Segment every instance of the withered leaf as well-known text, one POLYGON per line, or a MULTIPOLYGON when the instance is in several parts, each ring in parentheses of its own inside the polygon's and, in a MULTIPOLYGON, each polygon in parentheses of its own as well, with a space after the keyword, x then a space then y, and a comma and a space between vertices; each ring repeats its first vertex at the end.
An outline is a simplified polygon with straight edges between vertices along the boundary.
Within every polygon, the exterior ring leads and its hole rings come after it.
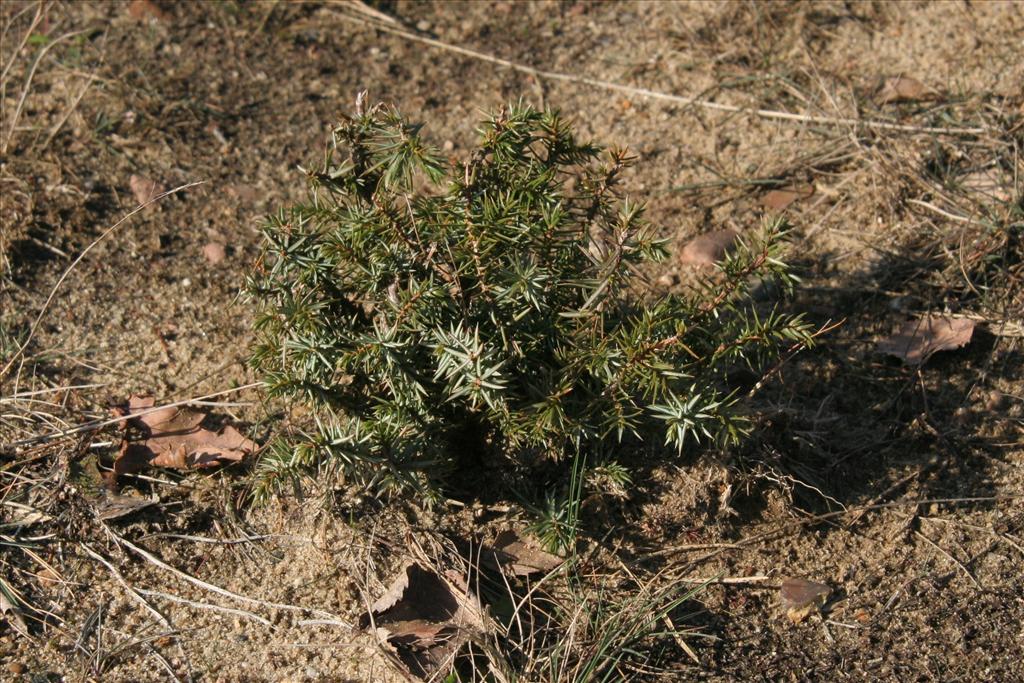
MULTIPOLYGON (((188 469, 207 468, 241 460, 258 449, 258 445, 245 437, 230 425, 216 432, 201 427, 206 415, 186 407, 168 407, 128 419, 129 423, 143 433, 143 441, 124 440, 114 464, 114 474, 137 472, 149 466, 155 466, 188 469)), ((131 396, 126 410, 121 408, 121 415, 142 411, 155 405, 154 398, 131 396)))
POLYGON ((885 80, 877 95, 877 101, 882 104, 901 101, 911 101, 919 99, 928 92, 923 83, 914 78, 906 76, 896 76, 885 80))
POLYGON ((680 255, 681 263, 697 266, 711 266, 726 256, 736 244, 738 237, 738 233, 731 229, 724 229, 699 235, 690 240, 684 247, 680 255))
MULTIPOLYGON (((385 592, 371 607, 373 622, 380 626, 396 621, 407 621, 419 619, 442 622, 453 618, 458 609, 458 604, 451 590, 437 574, 415 563, 408 563, 399 573, 385 592)), ((365 619, 367 624, 371 621, 367 615, 365 619)))
POLYGON ((432 676, 463 644, 472 632, 481 633, 484 627, 483 610, 477 599, 444 576, 415 562, 409 562, 404 565, 389 587, 360 619, 361 628, 367 628, 372 624, 379 639, 388 646, 411 674, 424 678, 432 676))
POLYGON ((545 551, 532 539, 522 539, 513 529, 500 532, 493 542, 494 558, 497 564, 508 569, 516 576, 524 576, 541 573, 547 573, 559 566, 564 562, 563 558, 545 551))
POLYGON ((920 365, 935 352, 956 349, 970 343, 976 322, 963 318, 950 318, 934 315, 907 321, 896 334, 878 343, 877 350, 881 353, 897 357, 910 365, 920 365))
POLYGON ((153 19, 160 21, 166 21, 170 17, 158 5, 150 0, 133 0, 128 6, 128 13, 134 19, 142 21, 153 19))
POLYGON ((795 202, 807 199, 813 196, 815 192, 814 185, 809 185, 789 186, 767 192, 762 199, 762 203, 764 207, 772 211, 781 212, 795 202))
POLYGON ((144 204, 160 194, 162 190, 156 182, 144 176, 133 174, 129 180, 129 185, 138 204, 144 204))
POLYGON ((780 598, 788 618, 795 623, 799 623, 818 610, 826 601, 831 591, 830 587, 825 584, 794 577, 784 578, 780 591, 780 598))

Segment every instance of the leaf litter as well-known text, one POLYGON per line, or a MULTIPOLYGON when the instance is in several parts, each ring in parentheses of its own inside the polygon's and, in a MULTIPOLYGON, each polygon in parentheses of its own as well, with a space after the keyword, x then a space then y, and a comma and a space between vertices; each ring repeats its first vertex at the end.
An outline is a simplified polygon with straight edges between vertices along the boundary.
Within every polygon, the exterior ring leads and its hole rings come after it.
POLYGON ((950 318, 942 316, 932 315, 906 321, 895 334, 879 342, 876 347, 880 353, 896 357, 909 365, 921 365, 933 354, 940 351, 954 350, 964 346, 971 341, 976 322, 965 318, 950 318))
MULTIPOLYGON (((405 562, 385 590, 360 618, 360 627, 373 632, 386 651, 406 674, 430 681, 466 656, 465 645, 484 635, 493 636, 497 625, 490 619, 496 604, 483 602, 470 586, 489 585, 504 585, 507 590, 515 591, 516 580, 542 573, 548 574, 565 563, 565 559, 544 550, 534 537, 509 529, 499 532, 490 544, 475 551, 479 562, 464 566, 465 572, 439 569, 436 561, 423 554, 405 562)), ((528 613, 516 613, 516 620, 531 619, 528 613)))
POLYGON ((147 177, 134 174, 129 178, 129 185, 134 197, 138 204, 145 204, 160 194, 162 190, 158 183, 147 177))
POLYGON ((921 81, 909 76, 897 76, 886 79, 879 90, 877 96, 877 101, 881 104, 906 101, 913 101, 921 99, 929 92, 921 81))
POLYGON ((808 199, 814 195, 815 189, 813 185, 801 185, 797 186, 789 186, 774 190, 765 194, 761 201, 765 208, 775 212, 779 212, 783 211, 795 202, 808 199))
POLYGON ((780 598, 782 605, 786 610, 786 616, 794 623, 800 623, 823 606, 831 593, 831 588, 825 584, 800 578, 790 577, 784 579, 780 589, 780 598))
POLYGON ((699 267, 712 266, 726 256, 735 246, 739 237, 736 231, 727 228, 696 236, 685 245, 680 254, 680 261, 685 264, 699 267))
MULTIPOLYGON (((204 469, 241 461, 260 447, 229 424, 216 432, 202 426, 208 414, 185 407, 166 407, 129 418, 122 425, 136 429, 141 435, 142 439, 131 439, 127 430, 114 464, 114 475, 138 472, 152 466, 187 470, 204 469)), ((126 406, 115 408, 115 415, 126 416, 154 407, 156 401, 151 397, 130 396, 126 406)))
POLYGON ((497 565, 510 571, 515 576, 526 576, 540 573, 545 574, 562 565, 565 559, 541 549, 538 543, 530 538, 524 538, 512 530, 501 531, 493 542, 493 557, 497 565))
POLYGON ((471 592, 462 577, 455 572, 436 572, 415 561, 410 561, 404 564, 389 587, 360 619, 360 626, 364 629, 372 627, 378 638, 388 651, 400 661, 408 673, 426 680, 440 672, 455 659, 463 645, 475 635, 483 633, 486 629, 484 610, 476 596, 471 592))

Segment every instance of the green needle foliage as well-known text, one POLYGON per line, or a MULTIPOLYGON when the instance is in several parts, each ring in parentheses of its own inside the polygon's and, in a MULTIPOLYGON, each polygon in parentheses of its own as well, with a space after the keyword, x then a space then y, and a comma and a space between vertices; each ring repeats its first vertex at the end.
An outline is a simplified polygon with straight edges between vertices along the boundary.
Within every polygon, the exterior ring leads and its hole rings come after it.
POLYGON ((610 443, 656 439, 680 450, 700 442, 734 442, 746 429, 723 377, 740 362, 760 369, 784 348, 809 343, 811 336, 799 318, 757 308, 749 288, 767 278, 789 287, 794 280, 778 257, 783 226, 772 222, 759 237, 741 245, 720 264, 720 273, 687 294, 646 300, 637 294, 636 268, 667 256, 639 203, 620 197, 618 180, 635 159, 622 150, 576 140, 571 124, 554 111, 538 111, 522 103, 504 108, 481 124, 479 145, 466 161, 447 163, 394 108, 382 105, 365 108, 360 97, 355 114, 336 127, 322 169, 309 173, 309 202, 271 216, 263 227, 263 253, 248 283, 248 294, 260 308, 251 362, 273 393, 308 405, 315 428, 277 440, 260 462, 257 493, 264 495, 298 476, 330 468, 378 495, 405 488, 433 494, 452 469, 483 460, 513 469, 568 459, 610 443))

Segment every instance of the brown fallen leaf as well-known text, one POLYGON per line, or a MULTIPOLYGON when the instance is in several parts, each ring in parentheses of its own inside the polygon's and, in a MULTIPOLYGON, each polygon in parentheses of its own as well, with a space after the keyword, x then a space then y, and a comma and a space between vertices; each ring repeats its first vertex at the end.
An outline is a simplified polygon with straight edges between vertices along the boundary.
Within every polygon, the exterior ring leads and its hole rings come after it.
POLYGON ((927 88, 917 79, 906 76, 897 76, 885 80, 878 92, 876 100, 881 104, 903 101, 910 101, 921 99, 927 92, 927 88))
POLYGON ((724 229, 699 235, 690 240, 684 247, 680 255, 680 261, 685 264, 702 267, 711 266, 726 256, 734 247, 738 239, 738 233, 730 229, 724 229))
POLYGON ((144 204, 160 194, 162 190, 156 182, 144 176, 137 175, 133 174, 130 178, 129 185, 138 204, 144 204))
POLYGON ((504 530, 493 540, 493 557, 496 564, 510 570, 514 576, 524 576, 541 573, 547 573, 559 566, 564 562, 563 558, 543 550, 534 539, 520 537, 514 530, 504 530))
POLYGON ((784 578, 780 591, 780 597, 782 605, 786 610, 787 617, 794 623, 799 623, 820 609, 826 602, 831 590, 828 585, 795 577, 784 578))
POLYGON ((877 349, 880 353, 897 357, 910 365, 921 365, 935 352, 956 349, 970 343, 976 322, 963 318, 948 318, 941 316, 926 316, 918 319, 907 321, 897 333, 877 344, 877 349))
POLYGON ((128 6, 128 13, 134 19, 142 21, 153 19, 160 21, 168 21, 169 15, 153 2, 150 0, 133 0, 128 6))
POLYGON ((375 633, 412 675, 425 679, 434 675, 457 652, 473 633, 482 633, 484 628, 483 608, 475 597, 445 577, 415 562, 405 564, 385 592, 360 619, 360 626, 365 629, 372 625, 375 633))
MULTIPOLYGON (((185 407, 166 407, 129 419, 127 423, 143 432, 143 441, 130 441, 126 438, 114 463, 114 475, 139 471, 149 466, 168 467, 187 470, 212 467, 240 460, 259 449, 258 445, 229 425, 216 433, 201 426, 206 414, 185 407)), ((117 410, 120 416, 152 408, 155 404, 154 398, 131 396, 127 406, 117 410)))
POLYGON ((789 186, 767 192, 762 199, 762 203, 764 207, 772 211, 781 212, 795 202, 807 199, 813 196, 815 192, 814 185, 809 185, 789 186))
POLYGON ((212 265, 216 265, 223 261, 226 255, 225 247, 223 244, 216 242, 210 242, 203 247, 203 254, 207 261, 212 265))

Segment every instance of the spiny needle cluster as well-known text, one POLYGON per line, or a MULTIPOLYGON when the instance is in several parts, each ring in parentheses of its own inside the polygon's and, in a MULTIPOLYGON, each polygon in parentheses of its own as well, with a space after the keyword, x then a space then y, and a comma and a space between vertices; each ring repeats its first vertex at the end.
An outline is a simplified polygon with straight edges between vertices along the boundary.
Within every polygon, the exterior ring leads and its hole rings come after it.
POLYGON ((635 160, 623 150, 577 141, 570 124, 555 111, 538 111, 521 103, 506 107, 480 125, 478 147, 463 161, 447 162, 394 107, 380 105, 365 108, 360 97, 356 112, 337 126, 322 168, 309 173, 309 202, 271 216, 263 227, 264 250, 246 289, 260 310, 252 362, 274 394, 303 402, 313 416, 308 433, 283 436, 260 461, 259 494, 297 476, 329 467, 377 494, 411 488, 429 494, 472 451, 515 467, 565 458, 602 444, 659 440, 679 449, 703 441, 735 441, 745 429, 723 377, 740 362, 759 368, 793 343, 811 341, 799 318, 756 309, 748 293, 751 283, 771 278, 789 286, 793 280, 778 257, 782 228, 776 223, 725 258, 719 276, 688 293, 649 300, 636 296, 636 268, 667 254, 645 217, 643 206, 620 196, 619 178, 635 160))

